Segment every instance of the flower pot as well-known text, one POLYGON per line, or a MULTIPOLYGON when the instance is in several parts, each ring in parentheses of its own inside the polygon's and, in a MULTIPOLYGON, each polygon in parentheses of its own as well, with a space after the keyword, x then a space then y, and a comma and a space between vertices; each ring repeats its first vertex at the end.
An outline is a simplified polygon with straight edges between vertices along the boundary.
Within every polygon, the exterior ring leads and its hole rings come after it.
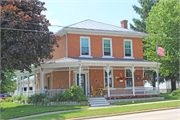
POLYGON ((123 80, 118 80, 121 82, 123 82, 123 80))

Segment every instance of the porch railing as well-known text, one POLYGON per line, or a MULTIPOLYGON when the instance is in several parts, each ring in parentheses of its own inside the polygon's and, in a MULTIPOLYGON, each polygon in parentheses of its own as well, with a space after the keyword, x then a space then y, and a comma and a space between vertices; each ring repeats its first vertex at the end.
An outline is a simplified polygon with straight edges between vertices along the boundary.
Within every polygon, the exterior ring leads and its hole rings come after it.
MULTIPOLYGON (((42 93, 43 93, 49 96, 50 97, 54 96, 55 94, 59 94, 64 92, 66 89, 49 89, 47 90, 43 90, 42 93)), ((30 91, 28 92, 28 96, 29 96, 40 93, 41 91, 39 90, 32 90, 34 91, 30 91)), ((18 95, 22 94, 23 95, 27 95, 27 91, 21 92, 19 91, 15 91, 14 95, 18 95)))
MULTIPOLYGON (((158 94, 158 88, 156 87, 135 87, 135 95, 149 95, 158 94)), ((114 88, 110 90, 110 96, 122 96, 133 95, 133 88, 114 88)))

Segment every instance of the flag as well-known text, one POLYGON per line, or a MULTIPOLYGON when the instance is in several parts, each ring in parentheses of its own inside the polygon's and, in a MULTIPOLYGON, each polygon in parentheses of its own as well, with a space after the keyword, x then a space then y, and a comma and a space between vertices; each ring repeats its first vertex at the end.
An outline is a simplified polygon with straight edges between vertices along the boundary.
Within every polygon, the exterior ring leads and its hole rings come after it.
POLYGON ((157 55, 164 57, 165 56, 164 52, 164 48, 157 46, 157 55))

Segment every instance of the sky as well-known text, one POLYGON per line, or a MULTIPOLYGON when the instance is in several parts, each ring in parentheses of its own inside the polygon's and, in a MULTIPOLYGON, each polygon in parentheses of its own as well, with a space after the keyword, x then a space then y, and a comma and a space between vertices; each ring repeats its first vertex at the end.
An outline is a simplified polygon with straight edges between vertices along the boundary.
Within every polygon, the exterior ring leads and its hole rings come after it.
MULTIPOLYGON (((140 15, 136 13, 132 7, 134 5, 140 7, 140 5, 137 0, 42 0, 40 1, 45 2, 45 6, 44 7, 48 10, 42 13, 46 15, 46 18, 50 20, 51 25, 67 26, 75 23, 83 21, 89 19, 100 22, 117 26, 121 27, 120 21, 124 20, 128 20, 128 29, 130 29, 130 27, 129 23, 133 24, 133 23, 132 19, 135 18, 140 19, 140 15)), ((50 31, 51 31, 55 33, 59 30, 63 28, 61 27, 49 27, 50 31)))

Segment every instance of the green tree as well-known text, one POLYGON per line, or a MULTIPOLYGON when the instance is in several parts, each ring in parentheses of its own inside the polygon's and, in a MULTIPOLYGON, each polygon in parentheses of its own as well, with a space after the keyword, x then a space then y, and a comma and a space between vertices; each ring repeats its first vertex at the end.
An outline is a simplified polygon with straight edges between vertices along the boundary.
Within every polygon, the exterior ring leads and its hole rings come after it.
POLYGON ((162 46, 164 48, 166 57, 160 57, 158 58, 158 62, 162 63, 162 64, 159 69, 160 74, 163 76, 167 79, 171 79, 171 84, 172 90, 176 90, 176 80, 179 80, 179 56, 180 58, 179 49, 179 31, 180 11, 180 5, 179 0, 171 0, 169 1, 165 0, 161 0, 156 6, 152 7, 150 14, 149 12, 149 17, 146 19, 147 31, 150 36, 149 36, 145 39, 146 45, 145 44, 146 49, 144 53, 148 60, 157 62, 156 47, 156 41, 158 44, 158 46, 162 46))
MULTIPOLYGON (((138 1, 141 6, 142 7, 139 7, 135 5, 133 5, 134 12, 135 11, 140 15, 141 19, 142 20, 134 18, 133 19, 134 25, 132 24, 130 24, 130 28, 136 31, 142 32, 146 32, 146 23, 145 21, 146 19, 149 15, 149 13, 152 7, 153 6, 158 2, 160 1, 158 0, 140 0, 138 1)), ((146 71, 149 75, 150 73, 150 75, 152 79, 151 78, 150 82, 153 87, 155 87, 156 79, 155 81, 156 73, 155 71, 146 71)), ((146 43, 147 42, 143 41, 143 51, 147 48, 144 46, 146 43)), ((143 56, 144 59, 147 60, 146 56, 143 56)))
POLYGON ((135 11, 139 14, 142 20, 134 18, 133 17, 133 21, 135 25, 130 24, 130 28, 136 31, 145 32, 146 32, 146 25, 145 21, 148 16, 149 16, 148 14, 150 11, 152 6, 153 6, 160 0, 138 0, 138 1, 141 6, 141 8, 135 5, 133 5, 134 12, 135 11))
MULTIPOLYGON (((48 26, 50 26, 49 20, 45 19, 45 15, 41 14, 41 12, 47 10, 44 6, 45 3, 38 0, 2 0, 1 3, 0 7, 1 13, 0 20, 1 18, 1 70, 5 71, 8 70, 9 72, 13 72, 15 70, 19 70, 23 71, 26 70, 31 72, 31 67, 32 63, 36 68, 40 63, 41 59, 51 59, 52 57, 51 52, 55 51, 54 50, 53 48, 55 45, 58 46, 57 41, 58 37, 53 34, 53 33, 49 31, 48 26)), ((4 79, 4 73, 1 72, 1 79, 4 79)))
POLYGON ((13 80, 15 76, 15 74, 7 71, 7 72, 2 71, 5 75, 6 77, 4 81, 1 81, 1 93, 5 93, 14 91, 15 89, 16 91, 16 87, 15 80, 13 80))

